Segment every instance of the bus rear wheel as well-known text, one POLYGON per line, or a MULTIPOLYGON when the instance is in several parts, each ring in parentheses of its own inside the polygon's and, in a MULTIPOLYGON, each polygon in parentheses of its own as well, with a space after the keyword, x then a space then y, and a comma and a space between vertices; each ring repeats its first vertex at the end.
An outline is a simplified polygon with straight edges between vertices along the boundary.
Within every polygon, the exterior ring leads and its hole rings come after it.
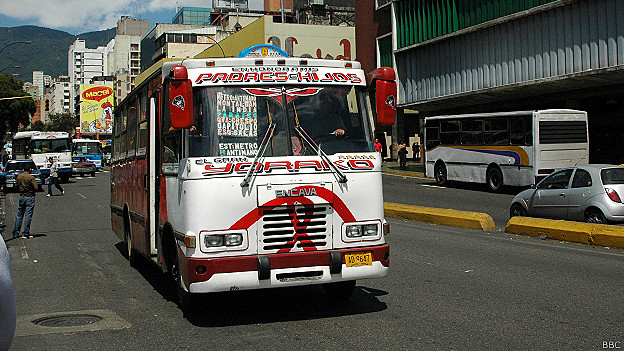
POLYGON ((501 171, 496 167, 493 167, 487 170, 486 176, 487 184, 490 191, 493 192, 497 193, 501 191, 503 187, 503 179, 501 171))
POLYGON ((435 165, 434 174, 437 186, 438 185, 443 186, 447 184, 447 172, 446 167, 442 163, 435 165))

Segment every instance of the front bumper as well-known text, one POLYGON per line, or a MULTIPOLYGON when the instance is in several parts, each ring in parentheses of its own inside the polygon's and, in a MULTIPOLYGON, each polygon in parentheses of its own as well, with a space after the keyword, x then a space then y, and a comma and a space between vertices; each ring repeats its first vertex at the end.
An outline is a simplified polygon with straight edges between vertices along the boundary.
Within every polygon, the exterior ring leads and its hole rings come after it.
POLYGON ((203 293, 258 289, 327 283, 381 277, 387 276, 389 268, 389 245, 385 244, 380 246, 326 251, 319 251, 295 253, 206 259, 180 258, 183 284, 186 290, 192 293, 203 293), (345 261, 345 253, 368 252, 372 253, 372 264, 363 266, 347 267, 345 261), (202 275, 197 273, 197 266, 203 266, 207 269, 202 275))

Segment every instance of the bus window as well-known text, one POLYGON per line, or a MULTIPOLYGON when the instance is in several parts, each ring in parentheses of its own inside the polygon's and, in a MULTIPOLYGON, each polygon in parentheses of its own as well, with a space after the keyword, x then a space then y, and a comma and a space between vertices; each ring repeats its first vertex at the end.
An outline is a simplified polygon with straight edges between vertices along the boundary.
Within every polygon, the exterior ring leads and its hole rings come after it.
POLYGON ((426 127, 426 149, 430 150, 436 147, 440 144, 439 139, 439 127, 438 129, 437 124, 436 122, 436 126, 429 126, 433 124, 434 123, 430 124, 426 127))
POLYGON ((461 137, 463 145, 482 145, 484 140, 483 135, 483 120, 461 120, 461 137))
POLYGON ((509 121, 510 125, 510 139, 512 145, 525 145, 524 138, 525 134, 524 129, 524 123, 523 119, 519 118, 515 118, 511 117, 509 121))
POLYGON ((524 122, 525 120, 525 145, 530 146, 534 145, 533 144, 533 132, 532 134, 533 126, 533 122, 532 124, 533 119, 530 117, 525 117, 524 122))
POLYGON ((444 145, 456 145, 460 144, 460 134, 459 121, 455 120, 451 121, 442 120, 444 121, 440 121, 440 143, 444 145))
POLYGON ((485 142, 486 145, 509 145, 509 134, 507 124, 507 119, 503 118, 489 118, 484 121, 484 126, 485 134, 484 132, 485 142))

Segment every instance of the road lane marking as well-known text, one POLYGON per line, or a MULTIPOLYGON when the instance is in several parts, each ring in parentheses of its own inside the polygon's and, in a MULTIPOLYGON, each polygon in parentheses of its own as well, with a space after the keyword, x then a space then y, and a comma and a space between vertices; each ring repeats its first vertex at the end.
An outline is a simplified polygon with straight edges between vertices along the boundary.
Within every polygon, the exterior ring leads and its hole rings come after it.
POLYGON ((87 199, 87 197, 82 194, 78 192, 76 193, 81 197, 85 199, 87 199))
POLYGON ((421 185, 421 186, 426 187, 434 188, 443 189, 448 189, 445 187, 440 186, 436 185, 422 184, 421 185))

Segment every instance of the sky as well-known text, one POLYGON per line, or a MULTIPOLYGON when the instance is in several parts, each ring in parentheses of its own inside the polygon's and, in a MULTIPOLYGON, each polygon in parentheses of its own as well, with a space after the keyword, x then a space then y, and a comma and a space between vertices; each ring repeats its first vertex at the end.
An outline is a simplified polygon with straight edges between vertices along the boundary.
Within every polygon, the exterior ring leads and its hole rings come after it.
MULTIPOLYGON (((23 25, 34 25, 64 31, 74 35, 87 32, 103 30, 114 27, 121 16, 129 16, 137 18, 150 20, 150 27, 157 23, 170 23, 175 14, 177 6, 200 7, 212 7, 212 0, 109 0, 105 1, 81 0, 0 0, 0 27, 11 27, 23 25)), ((263 10, 263 0, 248 0, 250 10, 263 10)))

